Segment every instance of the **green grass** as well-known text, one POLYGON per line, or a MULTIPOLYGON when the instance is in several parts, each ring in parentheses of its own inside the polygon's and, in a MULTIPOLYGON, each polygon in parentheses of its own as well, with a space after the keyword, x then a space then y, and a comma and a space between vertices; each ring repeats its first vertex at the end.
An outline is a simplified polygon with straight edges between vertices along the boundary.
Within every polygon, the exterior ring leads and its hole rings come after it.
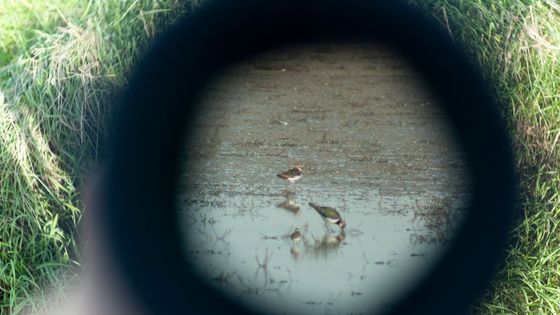
POLYGON ((38 311, 46 300, 34 296, 45 296, 48 288, 59 287, 73 279, 79 266, 78 237, 78 226, 83 206, 80 199, 83 184, 92 167, 100 163, 103 156, 109 114, 115 99, 114 91, 126 83, 126 76, 134 62, 156 34, 188 8, 185 3, 178 0, 139 0, 131 1, 109 0, 100 1, 66 0, 0 0, 0 109, 0 314, 17 314, 25 307, 30 311, 38 311))
MULTIPOLYGON (((111 121, 110 112, 115 100, 114 91, 126 84, 128 71, 153 37, 193 4, 183 5, 180 0, 89 0, 0 0, 0 141, 0 314, 16 314, 26 306, 38 311, 46 301, 44 296, 49 288, 62 286, 73 279, 80 260, 77 248, 78 228, 83 206, 80 200, 83 184, 92 167, 102 162, 107 129, 111 121)), ((558 172, 560 165, 560 6, 553 0, 539 1, 417 0, 416 4, 438 19, 456 41, 465 45, 476 62, 480 64, 493 87, 514 142, 517 167, 521 180, 520 219, 512 233, 513 241, 508 250, 507 258, 485 296, 473 309, 473 314, 560 314, 560 176, 558 172)))
POLYGON ((475 61, 484 69, 486 77, 494 85, 494 92, 501 105, 502 112, 514 141, 517 171, 521 181, 520 211, 521 217, 512 233, 513 241, 508 250, 507 258, 482 301, 472 311, 476 314, 560 314, 560 88, 560 5, 555 1, 521 1, 517 0, 485 1, 461 1, 435 0, 427 2, 422 2, 421 6, 440 20, 454 39, 466 46, 475 61))

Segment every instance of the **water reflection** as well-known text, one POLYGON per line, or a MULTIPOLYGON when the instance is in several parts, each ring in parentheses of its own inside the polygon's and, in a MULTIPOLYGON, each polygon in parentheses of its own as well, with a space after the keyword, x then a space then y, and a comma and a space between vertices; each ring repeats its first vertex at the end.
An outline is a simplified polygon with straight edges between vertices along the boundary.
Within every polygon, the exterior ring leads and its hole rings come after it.
POLYGON ((182 190, 177 195, 180 219, 185 229, 185 249, 189 265, 226 294, 268 313, 344 314, 386 310, 431 267, 453 238, 453 232, 460 223, 469 187, 461 154, 449 135, 449 127, 444 117, 433 104, 435 99, 400 58, 385 47, 368 44, 326 44, 278 51, 236 66, 223 79, 208 87, 203 103, 205 110, 197 123, 198 134, 188 139, 182 190))
POLYGON ((300 211, 300 205, 296 202, 295 197, 295 192, 288 189, 286 189, 283 194, 285 198, 285 200, 280 203, 277 204, 277 207, 280 208, 287 210, 289 212, 293 213, 294 215, 298 215, 300 211))

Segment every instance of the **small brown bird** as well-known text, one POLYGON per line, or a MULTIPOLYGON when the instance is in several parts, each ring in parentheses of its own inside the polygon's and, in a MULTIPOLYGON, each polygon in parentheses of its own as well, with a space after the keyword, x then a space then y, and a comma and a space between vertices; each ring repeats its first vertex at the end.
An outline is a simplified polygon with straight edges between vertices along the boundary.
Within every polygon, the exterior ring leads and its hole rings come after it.
POLYGON ((300 231, 297 229, 290 235, 290 239, 294 242, 298 242, 302 239, 302 235, 300 231))
POLYGON ((329 222, 330 223, 338 225, 342 229, 346 227, 346 223, 341 217, 341 216, 338 211, 333 208, 324 206, 320 206, 310 202, 309 205, 313 208, 322 216, 324 220, 329 222))
POLYGON ((290 182, 290 183, 294 183, 302 177, 302 168, 299 166, 295 167, 277 175, 279 177, 290 182))

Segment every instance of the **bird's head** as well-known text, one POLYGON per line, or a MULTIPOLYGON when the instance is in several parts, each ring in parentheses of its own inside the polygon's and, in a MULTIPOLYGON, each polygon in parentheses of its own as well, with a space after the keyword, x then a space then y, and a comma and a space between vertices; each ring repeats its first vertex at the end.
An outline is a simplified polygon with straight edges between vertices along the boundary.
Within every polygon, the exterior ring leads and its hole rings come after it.
POLYGON ((342 220, 340 220, 336 223, 339 227, 343 229, 344 228, 346 227, 346 223, 345 221, 341 219, 342 220))

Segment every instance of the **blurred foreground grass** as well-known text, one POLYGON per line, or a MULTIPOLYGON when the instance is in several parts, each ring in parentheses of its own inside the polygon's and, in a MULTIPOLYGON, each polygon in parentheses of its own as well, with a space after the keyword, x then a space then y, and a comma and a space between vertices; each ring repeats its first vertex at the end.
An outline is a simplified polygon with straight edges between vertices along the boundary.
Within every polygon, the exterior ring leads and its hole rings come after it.
MULTIPOLYGON (((37 310, 47 303, 46 288, 61 288, 74 278, 80 261, 77 249, 77 229, 83 207, 80 201, 84 180, 105 155, 104 146, 116 90, 126 84, 128 71, 153 37, 196 3, 177 0, 92 1, 68 0, 0 0, 0 146, 0 314, 16 314, 26 307, 37 310)), ((560 314, 560 207, 559 188, 560 89, 560 6, 554 1, 471 1, 429 0, 415 3, 440 21, 456 41, 465 45, 492 84, 513 139, 522 191, 520 207, 521 218, 512 232, 513 239, 507 258, 482 301, 472 309, 477 314, 560 314)))
POLYGON ((506 262, 500 269, 482 301, 473 309, 476 314, 560 314, 560 88, 560 5, 555 1, 520 1, 516 0, 484 1, 459 1, 435 0, 417 3, 438 18, 454 39, 466 47, 492 84, 513 141, 521 191, 519 209, 520 217, 512 233, 512 243, 508 250, 506 262))
POLYGON ((185 1, 175 0, 96 1, 66 0, 0 0, 0 265, 0 314, 16 314, 26 307, 32 312, 39 310, 46 302, 46 294, 53 288, 61 288, 75 277, 80 258, 77 248, 78 228, 82 207, 80 196, 85 179, 104 154, 104 141, 110 120, 109 114, 116 97, 115 91, 126 83, 126 76, 135 61, 153 37, 188 8, 185 1))

